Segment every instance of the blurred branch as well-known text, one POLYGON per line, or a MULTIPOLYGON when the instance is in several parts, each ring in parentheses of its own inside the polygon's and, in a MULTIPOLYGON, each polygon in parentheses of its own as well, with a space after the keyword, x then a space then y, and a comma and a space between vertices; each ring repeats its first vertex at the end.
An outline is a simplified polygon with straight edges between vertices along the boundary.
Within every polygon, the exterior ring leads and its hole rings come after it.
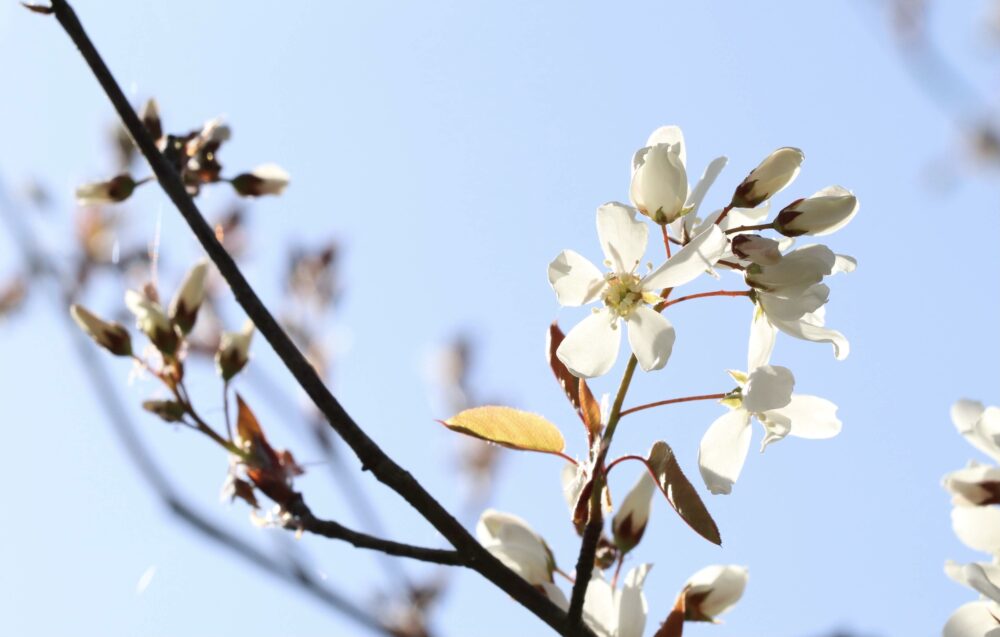
POLYGON ((491 554, 409 473, 388 456, 353 420, 327 388, 316 372, 260 299, 235 262, 222 246, 190 196, 173 167, 165 160, 93 44, 72 8, 66 0, 52 0, 51 8, 57 20, 74 43, 121 118, 140 151, 147 161, 161 186, 183 217, 232 290, 236 299, 278 356, 335 430, 357 455, 364 470, 370 470, 376 478, 401 496, 445 537, 465 558, 468 565, 508 594, 554 629, 565 635, 594 635, 586 626, 571 626, 564 611, 491 554))
POLYGON ((75 352, 93 389, 97 402, 104 411, 116 435, 141 476, 167 508, 190 527, 267 573, 299 587, 318 600, 374 632, 390 636, 397 633, 340 593, 320 583, 296 564, 286 565, 202 515, 183 499, 157 464, 138 435, 97 350, 72 321, 66 308, 75 300, 73 287, 54 264, 52 259, 40 245, 26 223, 19 216, 4 186, 0 182, 0 217, 10 230, 30 271, 36 275, 51 277, 58 285, 57 314, 62 318, 73 343, 75 352))

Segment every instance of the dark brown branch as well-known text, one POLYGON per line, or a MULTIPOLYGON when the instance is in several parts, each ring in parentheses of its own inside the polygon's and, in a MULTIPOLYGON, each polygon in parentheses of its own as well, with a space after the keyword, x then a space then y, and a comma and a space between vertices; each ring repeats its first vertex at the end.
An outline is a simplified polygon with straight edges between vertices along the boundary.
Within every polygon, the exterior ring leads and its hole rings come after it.
POLYGON ((138 435, 97 350, 72 321, 67 309, 74 300, 70 280, 61 273, 27 227, 19 218, 0 183, 0 216, 7 224, 30 270, 36 274, 50 277, 58 284, 57 311, 63 319, 87 378, 91 385, 97 402, 104 411, 115 433, 140 475, 169 510, 190 527, 268 574, 300 587, 310 595, 363 626, 374 632, 394 637, 397 633, 340 593, 317 581, 297 566, 291 568, 202 515, 183 499, 157 464, 138 435))
POLYGON ((603 528, 603 519, 600 504, 596 507, 592 507, 587 525, 585 526, 576 568, 577 577, 572 588, 568 615, 571 625, 582 625, 583 609, 586 592, 590 582, 590 575, 593 571, 597 548, 603 528))
POLYGON ((72 8, 66 0, 52 0, 54 15, 78 49, 112 104, 167 195, 181 214, 233 292, 236 299, 281 360, 332 427, 351 448, 362 463, 363 470, 370 470, 377 479, 400 495, 444 536, 453 547, 466 556, 469 567, 481 574, 557 631, 565 635, 594 635, 587 627, 570 628, 565 613, 524 579, 509 569, 482 547, 477 541, 413 476, 394 461, 356 424, 326 387, 315 370, 295 345, 260 299, 232 258, 226 251, 186 190, 178 174, 163 157, 93 44, 72 8))

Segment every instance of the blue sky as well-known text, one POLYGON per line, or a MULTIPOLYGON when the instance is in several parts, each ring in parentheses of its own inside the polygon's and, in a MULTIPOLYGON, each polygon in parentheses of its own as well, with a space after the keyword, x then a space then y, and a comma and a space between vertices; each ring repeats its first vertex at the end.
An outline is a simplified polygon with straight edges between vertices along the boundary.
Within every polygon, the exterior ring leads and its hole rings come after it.
MULTIPOLYGON (((168 128, 189 129, 222 114, 235 128, 224 158, 234 168, 278 161, 294 176, 286 197, 254 203, 248 275, 266 299, 278 299, 284 248, 336 236, 344 245, 346 295, 330 336, 349 346, 338 360, 332 386, 346 407, 383 447, 447 504, 460 502, 461 477, 448 462, 455 437, 435 423, 421 371, 425 354, 460 329, 478 338, 477 387, 562 425, 573 454, 583 450, 579 428, 545 365, 544 329, 556 317, 567 328, 583 314, 558 308, 545 276, 546 264, 565 247, 598 258, 593 211, 604 201, 627 198, 629 157, 655 127, 673 123, 684 127, 692 173, 721 153, 731 160, 705 205, 721 206, 745 173, 776 146, 797 145, 807 154, 801 175, 779 204, 837 182, 857 192, 860 215, 828 243, 860 260, 857 273, 833 279, 827 322, 851 338, 852 356, 837 363, 826 346, 780 340, 773 361, 794 369, 800 390, 838 403, 845 431, 833 441, 787 440, 751 457, 732 496, 705 496, 726 542, 721 550, 698 539, 659 501, 637 559, 656 563, 646 583, 653 621, 663 617, 686 576, 709 563, 739 563, 751 568, 747 595, 722 626, 695 626, 691 636, 812 636, 841 626, 888 637, 937 634, 948 614, 973 594, 945 579, 943 560, 974 558, 953 536, 939 477, 976 456, 948 422, 948 407, 959 396, 997 402, 999 230, 995 175, 963 156, 953 119, 922 91, 900 60, 880 9, 867 2, 816 3, 530 2, 325 3, 245 6, 190 1, 110 3, 80 0, 77 10, 121 83, 136 100, 157 96, 168 128)), ((360 630, 190 533, 151 499, 109 431, 48 298, 39 293, 23 315, 0 328, 0 387, 4 387, 8 526, 0 550, 0 609, 12 634, 363 634, 360 630), (157 572, 142 596, 135 584, 151 565, 157 572)), ((41 176, 62 204, 38 224, 52 247, 69 245, 72 186, 113 170, 103 137, 113 112, 56 23, 7 4, 0 8, 0 77, 9 90, 0 119, 0 171, 9 185, 41 176)), ((737 299, 713 299, 676 308, 677 346, 666 370, 639 378, 630 402, 729 390, 725 369, 744 365, 749 306, 737 299)), ((289 538, 250 528, 244 508, 217 503, 226 458, 194 437, 164 427, 136 410, 136 420, 166 468, 194 502, 264 548, 289 538)), ((547 457, 507 454, 493 506, 528 518, 571 566, 577 546, 558 490, 558 463, 547 457)), ((540 623, 472 574, 459 574, 436 623, 444 634, 542 634, 540 623)), ((621 428, 614 449, 642 452, 657 438, 668 440, 693 478, 699 437, 721 408, 708 402, 647 412, 621 428)), ((979 39, 984 3, 955 4, 933 14, 934 35, 974 82, 994 78, 996 54, 979 39)), ((165 197, 149 188, 129 203, 129 233, 148 238, 162 223, 167 289, 200 251, 165 197)), ((360 595, 379 577, 371 557, 339 544, 305 538, 303 546, 329 581, 360 595)), ((384 513, 395 539, 434 544, 436 534, 382 487, 369 483, 368 495, 384 513)), ((351 522, 351 515, 321 471, 300 481, 318 514, 351 522)), ((299 416, 261 407, 260 416, 272 438, 294 449, 301 441, 299 416)), ((128 381, 129 365, 107 361, 131 403, 137 405, 153 388, 128 381)), ((0 272, 13 272, 18 259, 8 234, 1 233, 0 272)), ((254 360, 292 387, 261 340, 254 360)), ((209 414, 219 411, 210 369, 200 369, 209 414)), ((107 289, 90 300, 99 311, 115 308, 120 290, 107 289)), ((202 198, 203 210, 219 210, 229 201, 221 189, 202 198)), ((621 491, 635 480, 629 468, 613 479, 621 491)), ((612 392, 618 381, 614 371, 594 389, 612 392)))

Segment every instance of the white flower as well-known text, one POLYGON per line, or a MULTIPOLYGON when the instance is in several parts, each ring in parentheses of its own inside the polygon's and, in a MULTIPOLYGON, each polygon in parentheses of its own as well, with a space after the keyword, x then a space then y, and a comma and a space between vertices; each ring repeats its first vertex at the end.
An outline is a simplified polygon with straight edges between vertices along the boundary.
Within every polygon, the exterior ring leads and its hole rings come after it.
POLYGON ((598 570, 594 570, 584 600, 583 615, 586 622, 600 637, 642 637, 648 613, 648 605, 642 587, 651 565, 643 563, 627 572, 622 589, 614 590, 598 570))
POLYGON ((633 172, 630 190, 630 198, 638 210, 656 223, 661 224, 671 223, 683 215, 688 196, 688 187, 683 136, 678 127, 663 127, 653 134, 645 147, 636 152, 633 161, 633 172))
POLYGON ((849 342, 840 332, 825 327, 825 311, 823 307, 829 298, 829 288, 820 282, 827 276, 841 272, 852 272, 857 263, 850 257, 833 253, 828 247, 821 245, 809 245, 794 250, 784 255, 773 265, 750 265, 745 274, 746 283, 755 288, 754 299, 771 325, 796 338, 816 342, 827 342, 833 344, 835 356, 839 361, 846 358, 849 352, 849 342))
POLYGON ((699 469, 708 489, 714 494, 728 494, 741 472, 748 453, 752 434, 751 423, 754 416, 763 426, 766 434, 761 445, 762 453, 768 445, 789 435, 810 439, 823 439, 838 435, 842 424, 836 417, 837 406, 829 401, 813 396, 793 394, 794 377, 788 368, 767 364, 773 345, 773 330, 762 317, 755 317, 751 327, 751 337, 748 360, 749 374, 730 372, 740 387, 721 402, 732 410, 715 420, 706 431, 701 441, 699 451, 699 469))
POLYGON ((979 506, 1000 504, 1000 467, 982 465, 975 462, 971 462, 966 468, 947 474, 943 479, 943 486, 953 494, 953 505, 958 506, 979 506))
POLYGON ((775 222, 775 229, 785 236, 794 237, 804 235, 819 236, 829 234, 847 225, 856 214, 859 208, 858 200, 850 191, 840 186, 831 186, 821 190, 807 198, 798 200, 787 206, 777 215, 775 222))
POLYGON ((664 264, 643 278, 636 274, 645 251, 648 238, 648 227, 636 218, 634 209, 619 203, 608 203, 597 210, 597 227, 600 243, 611 272, 605 276, 586 258, 571 250, 564 251, 549 265, 548 276, 560 305, 573 307, 600 300, 605 306, 582 321, 569 332, 557 351, 557 356, 574 375, 587 378, 603 375, 615 364, 620 344, 619 323, 623 319, 628 327, 629 343, 643 370, 650 371, 666 366, 676 337, 671 323, 650 306, 661 300, 660 290, 684 285, 715 264, 728 245, 725 235, 717 226, 713 226, 693 239, 664 264))
POLYGON ((176 293, 169 306, 169 317, 178 327, 182 333, 187 334, 194 325, 198 312, 205 296, 205 282, 208 269, 208 259, 202 259, 188 272, 176 293))
POLYGON ((1000 408, 993 406, 986 408, 978 401, 964 399, 955 403, 951 410, 952 420, 958 431, 975 447, 1000 463, 1000 408))
POLYGON ((750 208, 755 207, 779 192, 789 185, 799 173, 801 164, 804 159, 804 154, 798 148, 784 147, 774 151, 755 168, 750 173, 736 189, 732 202, 733 206, 750 208))
POLYGON ((1000 555, 1000 509, 992 506, 958 506, 953 509, 951 514, 953 530, 960 540, 970 548, 995 555, 1000 555))
POLYGON ((714 565, 703 568, 690 577, 684 588, 686 617, 693 621, 717 621, 717 617, 731 609, 743 595, 748 579, 748 571, 745 567, 733 565, 714 565))
POLYGON ((955 611, 947 622, 943 630, 943 637, 1000 637, 1000 611, 1000 607, 996 603, 984 601, 978 601, 965 604, 955 611))
POLYGON ((612 529, 615 545, 624 553, 630 551, 641 541, 649 519, 652 501, 656 485, 649 471, 643 471, 636 483, 622 501, 612 520, 612 529))
POLYGON ((552 575, 555 565, 551 551, 543 539, 521 518, 488 508, 481 516, 476 527, 477 539, 487 550, 508 567, 530 583, 537 586, 554 581, 552 575))

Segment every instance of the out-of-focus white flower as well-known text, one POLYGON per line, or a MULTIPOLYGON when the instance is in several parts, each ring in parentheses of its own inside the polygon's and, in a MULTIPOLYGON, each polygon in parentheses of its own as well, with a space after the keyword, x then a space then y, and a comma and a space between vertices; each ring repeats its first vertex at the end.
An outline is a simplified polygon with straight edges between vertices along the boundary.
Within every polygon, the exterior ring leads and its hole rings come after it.
POLYGON ((70 314, 79 327, 100 346, 117 356, 131 356, 132 352, 130 336, 127 330, 119 323, 106 321, 98 317, 82 306, 75 304, 70 307, 70 314))
POLYGON ((641 541, 649 519, 653 496, 657 486, 649 472, 644 470, 636 483, 622 501, 612 520, 612 530, 615 544, 624 554, 630 551, 641 541))
POLYGON ((968 602, 957 609, 948 620, 943 630, 943 637, 1000 637, 1000 605, 987 601, 968 602))
POLYGON ((290 182, 290 175, 282 168, 276 164, 270 163, 256 167, 252 172, 239 174, 231 180, 231 184, 238 194, 245 196, 281 195, 290 182))
POLYGON ((975 462, 971 462, 966 468, 947 474, 943 479, 942 484, 954 496, 952 501, 955 506, 980 506, 1000 504, 1000 467, 982 465, 975 462))
POLYGON ((553 581, 552 574, 555 568, 555 563, 551 551, 543 539, 522 519, 516 516, 491 509, 487 509, 481 516, 477 524, 476 533, 479 542, 493 555, 508 567, 530 583, 537 586, 553 581))
POLYGON ((948 576, 955 581, 971 588, 994 602, 1000 602, 1000 565, 987 563, 981 563, 959 564, 949 560, 945 565, 945 571, 948 576))
POLYGON ((750 173, 736 189, 732 201, 733 207, 744 207, 753 208, 779 192, 789 185, 799 173, 801 164, 804 159, 804 154, 798 148, 784 147, 774 151, 757 166, 750 173))
POLYGON ((752 325, 748 361, 749 374, 729 372, 740 387, 721 401, 732 410, 716 419, 705 432, 699 447, 699 470, 708 489, 714 494, 728 494, 741 472, 748 453, 752 434, 751 423, 754 416, 763 426, 766 434, 761 445, 762 453, 768 445, 789 435, 810 439, 824 439, 837 435, 841 429, 841 422, 836 417, 837 405, 819 397, 793 394, 794 377, 788 368, 767 364, 773 345, 773 330, 763 317, 755 316, 752 325))
POLYGON ((745 567, 734 565, 714 565, 703 568, 690 577, 684 587, 685 603, 685 618, 689 621, 704 621, 717 622, 718 616, 730 610, 743 595, 748 579, 748 571, 745 567))
POLYGON ((188 272, 176 293, 169 306, 169 317, 183 334, 189 333, 195 323, 199 309, 205 297, 205 284, 209 263, 207 259, 202 259, 188 272))
POLYGON ((160 352, 166 355, 173 355, 176 351, 179 341, 176 331, 160 304, 141 293, 133 290, 127 290, 125 297, 125 304, 136 318, 138 329, 143 332, 160 352))
POLYGON ((78 205, 95 205, 120 202, 130 198, 138 184, 129 174, 123 174, 106 181, 89 183, 77 187, 75 195, 78 205))
POLYGON ((956 402, 951 409, 951 418, 958 431, 975 447, 996 461, 1000 462, 1000 408, 993 406, 986 408, 978 401, 963 399, 956 402))
POLYGON ((614 590, 598 570, 594 570, 584 599, 583 614, 586 623, 601 637, 642 637, 648 613, 648 605, 642 587, 651 565, 643 564, 630 570, 625 577, 623 588, 614 590))
POLYGON ((774 228, 783 235, 790 237, 805 235, 822 236, 833 232, 847 225, 857 213, 859 206, 857 198, 848 190, 840 186, 829 186, 806 198, 798 200, 785 207, 775 219, 774 228))
POLYGON ((663 368, 669 359, 675 338, 674 329, 670 322, 651 307, 661 300, 660 290, 686 284, 716 263, 728 244, 723 232, 715 225, 694 238, 660 267, 643 277, 636 273, 645 252, 648 238, 648 227, 636 218, 634 209, 619 203, 609 203, 597 210, 597 226, 600 242, 611 272, 605 275, 586 258, 571 250, 561 252, 548 268, 549 280, 562 306, 575 307, 601 299, 605 305, 571 329, 557 351, 557 356, 575 376, 588 378, 603 375, 615 364, 620 344, 619 324, 624 321, 628 327, 629 344, 644 371, 663 368))
POLYGON ((781 261, 782 257, 779 241, 772 239, 749 233, 745 234, 737 234, 732 240, 732 252, 741 259, 747 260, 758 265, 776 265, 781 261))
POLYGON ((215 359, 217 371, 224 380, 228 381, 242 370, 249 359, 249 346, 256 327, 249 318, 244 324, 243 328, 238 332, 225 332, 221 335, 220 342, 215 359))
POLYGON ((989 506, 956 506, 951 513, 953 530, 961 541, 972 549, 1000 556, 1000 508, 989 506))

